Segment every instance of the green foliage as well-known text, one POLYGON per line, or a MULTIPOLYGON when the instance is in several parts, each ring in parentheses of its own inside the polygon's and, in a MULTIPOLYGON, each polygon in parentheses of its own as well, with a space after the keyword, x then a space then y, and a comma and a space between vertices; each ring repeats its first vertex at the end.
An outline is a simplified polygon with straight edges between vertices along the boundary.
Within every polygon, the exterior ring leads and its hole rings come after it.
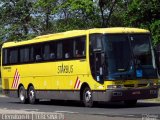
POLYGON ((157 20, 150 25, 151 31, 153 38, 153 43, 155 46, 160 43, 160 20, 157 20))
POLYGON ((27 0, 0 0, 0 39, 9 41, 18 40, 30 39, 35 36, 42 34, 45 34, 59 32, 76 29, 85 29, 98 27, 102 27, 127 26, 144 28, 149 29, 152 33, 154 46, 160 42, 160 32, 159 34, 160 28, 160 0, 153 0, 149 1, 145 0, 35 0, 31 1, 27 0))
POLYGON ((1 0, 0 13, 1 18, 0 21, 1 31, 0 38, 2 38, 11 41, 15 40, 19 40, 26 39, 30 34, 31 26, 30 26, 32 23, 31 15, 32 3, 27 1, 28 0, 14 0, 16 1, 3 0, 2 2, 1 0))
POLYGON ((155 1, 148 1, 142 0, 144 1, 140 0, 133 0, 133 1, 129 6, 127 13, 128 17, 130 14, 131 18, 130 16, 128 23, 129 22, 130 25, 135 26, 140 26, 142 24, 147 24, 147 25, 151 23, 153 23, 151 22, 155 19, 155 15, 157 11, 154 10, 157 9, 153 7, 155 3, 155 1))
POLYGON ((158 0, 153 0, 149 1, 145 0, 133 0, 129 5, 124 18, 125 18, 124 23, 125 21, 126 26, 139 27, 149 29, 151 31, 154 45, 158 44, 160 41, 160 11, 160 1, 158 0))
POLYGON ((159 35, 160 27, 159 29, 160 24, 159 19, 160 21, 160 10, 159 12, 160 6, 160 1, 158 0, 150 0, 152 1, 144 0, 134 0, 129 3, 129 4, 126 12, 124 16, 124 22, 126 26, 137 27, 148 29, 151 31, 152 36, 153 40, 152 41, 154 45, 156 45, 160 42, 159 35))

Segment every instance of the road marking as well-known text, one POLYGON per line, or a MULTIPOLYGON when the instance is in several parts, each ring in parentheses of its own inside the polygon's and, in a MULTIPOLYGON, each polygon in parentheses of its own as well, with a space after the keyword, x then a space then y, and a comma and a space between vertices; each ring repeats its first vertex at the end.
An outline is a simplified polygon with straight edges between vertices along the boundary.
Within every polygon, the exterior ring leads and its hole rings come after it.
POLYGON ((130 117, 136 116, 134 115, 124 115, 130 117))
POLYGON ((21 109, 19 110, 28 111, 38 111, 40 109, 21 109))
POLYGON ((75 114, 76 113, 77 115, 78 112, 66 111, 55 111, 53 112, 60 113, 66 113, 75 114))

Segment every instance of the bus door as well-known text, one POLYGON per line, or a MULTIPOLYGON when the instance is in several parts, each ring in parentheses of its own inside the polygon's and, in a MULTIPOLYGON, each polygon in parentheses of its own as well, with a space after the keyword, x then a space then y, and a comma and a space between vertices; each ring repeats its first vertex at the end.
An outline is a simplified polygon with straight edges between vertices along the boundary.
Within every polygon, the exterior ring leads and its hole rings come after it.
POLYGON ((103 35, 101 34, 91 34, 90 37, 90 66, 92 75, 94 79, 98 82, 103 84, 104 83, 105 75, 106 77, 106 72, 107 72, 105 68, 108 67, 104 64, 106 63, 105 60, 106 62, 105 58, 105 54, 103 44, 104 46, 103 39, 103 35))
POLYGON ((93 53, 93 57, 95 57, 91 60, 94 60, 92 62, 94 67, 92 68, 95 68, 91 70, 94 70, 91 72, 95 73, 93 75, 95 76, 93 76, 96 80, 97 82, 102 83, 104 82, 104 70, 105 72, 104 68, 105 70, 104 65, 105 67, 104 62, 104 53, 100 51, 96 51, 93 53))

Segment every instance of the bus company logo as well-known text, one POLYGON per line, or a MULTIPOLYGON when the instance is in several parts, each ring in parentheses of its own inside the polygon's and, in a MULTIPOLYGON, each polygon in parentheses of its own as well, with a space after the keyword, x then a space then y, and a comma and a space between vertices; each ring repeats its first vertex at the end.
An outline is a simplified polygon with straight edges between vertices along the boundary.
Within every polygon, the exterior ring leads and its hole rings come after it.
POLYGON ((79 77, 77 77, 76 82, 74 88, 75 89, 79 89, 81 85, 81 81, 80 81, 79 77))
POLYGON ((17 88, 20 80, 20 75, 17 69, 16 70, 14 76, 13 83, 12 84, 12 88, 17 88))

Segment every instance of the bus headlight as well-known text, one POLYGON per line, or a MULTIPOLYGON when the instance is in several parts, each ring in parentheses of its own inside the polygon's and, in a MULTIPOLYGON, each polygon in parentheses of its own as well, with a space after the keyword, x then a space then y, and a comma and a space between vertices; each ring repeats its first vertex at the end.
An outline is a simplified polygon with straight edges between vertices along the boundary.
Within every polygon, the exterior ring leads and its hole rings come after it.
POLYGON ((150 83, 150 85, 149 83, 150 87, 157 87, 158 84, 156 83, 150 83))
POLYGON ((157 83, 153 83, 154 87, 155 86, 159 85, 157 83))
POLYGON ((107 89, 118 89, 123 88, 123 85, 109 85, 108 84, 107 89))

